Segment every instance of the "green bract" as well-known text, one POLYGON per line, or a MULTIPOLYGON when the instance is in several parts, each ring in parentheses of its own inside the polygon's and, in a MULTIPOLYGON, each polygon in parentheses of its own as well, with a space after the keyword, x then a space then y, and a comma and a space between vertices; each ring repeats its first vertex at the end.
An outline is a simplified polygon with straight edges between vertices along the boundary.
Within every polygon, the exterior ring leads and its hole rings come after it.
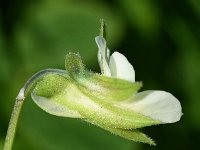
POLYGON ((124 80, 115 78, 108 77, 98 74, 90 72, 85 69, 81 59, 78 54, 71 53, 66 56, 67 60, 66 69, 66 75, 60 74, 48 74, 42 77, 42 78, 36 85, 31 96, 37 105, 47 112, 54 115, 68 117, 77 118, 81 118, 86 121, 105 129, 115 134, 131 140, 138 141, 151 144, 156 144, 144 134, 135 129, 156 124, 158 124, 161 122, 145 116, 135 112, 132 110, 122 107, 121 104, 123 102, 134 96, 135 93, 139 90, 142 85, 139 81, 134 83, 124 80))

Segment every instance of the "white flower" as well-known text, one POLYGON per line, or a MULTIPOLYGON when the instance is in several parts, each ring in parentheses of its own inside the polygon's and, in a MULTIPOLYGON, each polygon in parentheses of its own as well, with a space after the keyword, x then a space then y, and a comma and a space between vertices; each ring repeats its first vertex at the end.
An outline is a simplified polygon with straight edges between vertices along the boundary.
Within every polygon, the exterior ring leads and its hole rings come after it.
MULTIPOLYGON (((150 90, 152 91, 145 91, 137 93, 131 100, 124 101, 120 104, 121 106, 154 119, 161 121, 163 123, 172 123, 180 120, 180 119, 182 115, 182 110, 181 105, 177 98, 176 98, 171 94, 167 92, 163 91, 156 91, 150 90)), ((99 36, 98 35, 95 39, 95 40, 99 49, 98 52, 98 59, 102 74, 109 77, 113 77, 130 81, 131 82, 135 82, 135 72, 133 67, 126 58, 126 57, 118 52, 114 52, 110 57, 110 51, 107 47, 106 45, 106 41, 103 37, 99 36)))

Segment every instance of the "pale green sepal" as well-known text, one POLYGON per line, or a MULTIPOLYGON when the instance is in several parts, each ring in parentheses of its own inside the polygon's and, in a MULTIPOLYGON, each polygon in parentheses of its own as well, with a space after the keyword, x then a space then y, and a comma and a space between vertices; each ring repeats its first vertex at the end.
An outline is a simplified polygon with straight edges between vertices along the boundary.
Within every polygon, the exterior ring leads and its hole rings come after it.
POLYGON ((107 127, 101 124, 102 123, 97 124, 93 123, 93 124, 102 128, 112 133, 113 134, 123 137, 123 138, 137 142, 147 143, 148 144, 153 145, 155 146, 156 144, 152 139, 145 134, 136 129, 124 129, 109 127, 107 127))
POLYGON ((107 77, 102 75, 90 73, 91 74, 78 78, 77 81, 80 88, 81 85, 82 92, 90 96, 93 96, 99 99, 107 101, 123 101, 128 99, 134 96, 135 93, 142 87, 142 83, 140 82, 135 82, 135 83, 127 81, 128 80, 119 79, 111 77, 107 77))
POLYGON ((142 87, 142 83, 141 82, 137 82, 133 83, 126 80, 114 78, 92 73, 86 70, 84 65, 79 54, 71 53, 69 53, 65 58, 65 67, 71 78, 72 78, 79 83, 76 84, 81 86, 86 88, 88 92, 87 94, 91 95, 104 100, 113 101, 121 101, 126 100, 131 97, 142 87))
POLYGON ((65 57, 65 67, 67 71, 72 78, 74 78, 74 76, 76 77, 78 75, 84 74, 85 70, 85 66, 82 61, 81 57, 78 52, 77 54, 75 53, 68 53, 65 57))
POLYGON ((31 96, 34 102, 41 108, 48 113, 54 115, 63 117, 78 118, 83 118, 77 111, 73 110, 70 109, 65 106, 61 105, 63 104, 58 103, 51 98, 49 98, 38 96, 33 92, 32 92, 31 96))
MULTIPOLYGON (((126 129, 133 129, 153 125, 161 123, 157 121, 137 113, 133 111, 129 111, 125 108, 122 107, 116 103, 111 102, 107 101, 103 101, 96 96, 90 96, 82 91, 79 84, 76 81, 63 76, 52 74, 44 76, 42 80, 37 84, 34 91, 37 96, 48 98, 49 102, 53 101, 63 106, 67 109, 72 110, 79 113, 84 119, 92 123, 97 124, 101 123, 108 127, 112 127, 126 129), (52 89, 48 89, 49 86, 52 89)), ((52 115, 54 112, 48 108, 47 108, 52 115)), ((83 89, 90 91, 86 88, 83 89)))
POLYGON ((66 75, 60 74, 61 75, 57 74, 48 74, 43 76, 37 83, 34 89, 34 92, 38 94, 36 95, 42 95, 44 97, 51 97, 55 95, 57 95, 63 91, 67 86, 69 86, 72 81, 72 80, 68 74, 67 73, 66 71, 66 75))
POLYGON ((152 145, 156 145, 154 141, 149 137, 143 133, 138 131, 139 130, 134 129, 130 130, 121 129, 113 128, 108 128, 105 130, 107 130, 116 135, 123 137, 123 138, 137 142, 147 143, 148 144, 152 145))
POLYGON ((63 105, 56 101, 54 101, 54 96, 57 95, 61 94, 64 89, 72 83, 72 81, 68 75, 67 76, 67 72, 65 76, 57 74, 48 74, 46 75, 38 82, 31 95, 35 103, 45 111, 53 115, 66 117, 77 118, 82 118, 82 117, 78 112, 67 107, 63 105))

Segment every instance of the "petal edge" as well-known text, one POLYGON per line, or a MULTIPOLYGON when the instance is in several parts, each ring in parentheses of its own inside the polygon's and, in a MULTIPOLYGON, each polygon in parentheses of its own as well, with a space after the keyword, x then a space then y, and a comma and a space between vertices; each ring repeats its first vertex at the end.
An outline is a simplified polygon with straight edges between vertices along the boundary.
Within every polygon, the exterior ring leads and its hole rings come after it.
POLYGON ((182 115, 182 110, 181 105, 177 98, 176 98, 171 94, 167 92, 163 91, 144 91, 135 95, 134 100, 134 101, 126 103, 124 106, 134 111, 142 114, 152 118, 160 121, 164 124, 165 123, 173 123, 179 121, 182 115))

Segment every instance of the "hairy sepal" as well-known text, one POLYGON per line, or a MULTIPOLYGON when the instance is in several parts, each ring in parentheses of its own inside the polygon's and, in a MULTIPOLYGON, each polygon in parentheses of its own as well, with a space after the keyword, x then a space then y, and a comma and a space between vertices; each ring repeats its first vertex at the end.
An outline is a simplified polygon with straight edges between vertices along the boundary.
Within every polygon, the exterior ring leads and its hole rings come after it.
POLYGON ((156 124, 160 123, 159 122, 150 118, 134 112, 122 107, 116 102, 102 101, 97 97, 88 95, 85 93, 89 93, 90 89, 86 89, 85 88, 86 92, 82 92, 77 82, 73 80, 69 77, 54 74, 50 74, 43 77, 38 83, 35 88, 33 92, 32 97, 38 106, 39 106, 47 112, 51 114, 68 117, 71 116, 74 118, 83 118, 89 122, 97 124, 101 123, 108 127, 112 127, 126 129, 132 129, 139 128, 156 124), (53 110, 59 110, 61 111, 56 113, 52 111, 52 106, 53 103, 55 103, 55 107, 53 110), (64 110, 66 110, 63 115, 59 114, 64 110), (67 115, 67 110, 71 113, 67 115), (71 114, 80 114, 74 116, 71 114), (51 89, 47 88, 51 86, 51 89), (67 109, 63 109, 64 106, 67 109), (47 104, 49 100, 49 105, 47 104))

